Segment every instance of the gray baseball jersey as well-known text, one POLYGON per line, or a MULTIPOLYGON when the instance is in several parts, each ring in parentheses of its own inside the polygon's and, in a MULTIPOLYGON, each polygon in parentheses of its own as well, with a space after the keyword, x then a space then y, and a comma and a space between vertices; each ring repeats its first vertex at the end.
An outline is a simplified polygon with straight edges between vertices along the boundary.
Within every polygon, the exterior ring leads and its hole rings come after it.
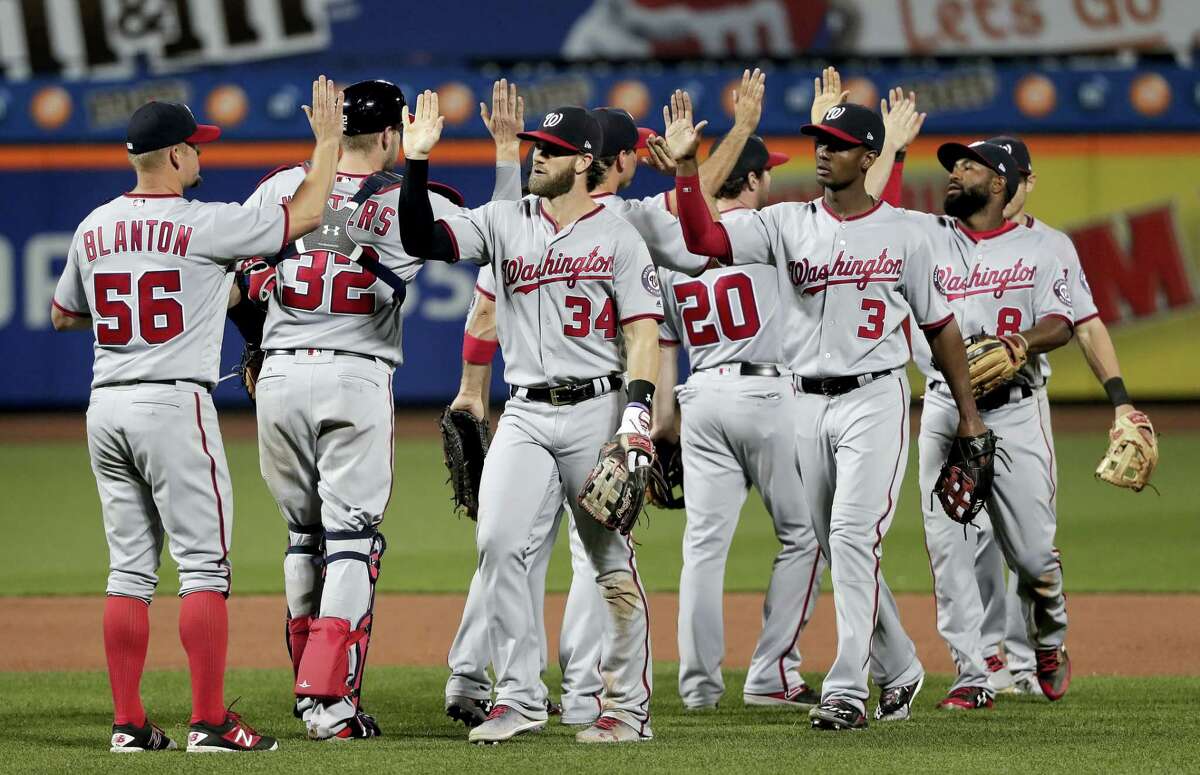
POLYGON ((456 244, 459 256, 480 264, 490 263, 497 279, 497 333, 505 359, 505 380, 511 385, 528 387, 558 384, 623 372, 624 364, 620 326, 642 318, 662 319, 662 307, 657 276, 645 244, 633 227, 602 205, 562 230, 545 212, 537 195, 514 202, 495 202, 442 219, 456 244))
POLYGON ((93 210, 77 229, 69 248, 66 266, 56 288, 53 304, 66 314, 91 315, 95 337, 93 386, 115 381, 179 379, 213 384, 218 380, 221 342, 231 278, 226 266, 236 258, 279 251, 287 235, 287 206, 264 207, 190 201, 178 195, 123 195, 93 210))
MULTIPOLYGON (((393 302, 391 287, 364 268, 344 257, 316 250, 277 267, 277 281, 264 326, 263 347, 267 349, 318 348, 354 352, 379 357, 397 365, 402 362, 402 319, 400 306, 393 302)), ((380 262, 406 281, 413 280, 422 263, 404 252, 397 223, 398 187, 384 190, 361 205, 347 221, 349 233, 360 244, 375 251, 380 262)), ((263 180, 246 203, 288 202, 307 174, 301 165, 281 170, 263 180)), ((330 199, 331 206, 338 209, 351 199, 367 176, 338 172, 330 199)), ((463 209, 436 193, 429 194, 435 217, 446 217, 463 209)))
POLYGON ((946 301, 933 284, 934 253, 930 236, 904 212, 881 202, 864 214, 844 220, 833 214, 821 199, 805 203, 780 203, 756 212, 753 216, 725 222, 734 264, 775 263, 780 289, 790 287, 794 292, 784 302, 783 324, 787 332, 782 345, 785 364, 801 376, 815 378, 855 375, 900 368, 909 360, 910 350, 904 324, 911 311, 922 329, 936 329, 952 317, 946 301))
MULTIPOLYGON (((1099 312, 1096 306, 1076 249, 1069 235, 1027 215, 1023 225, 1034 231, 1046 235, 1056 247, 1056 254, 1063 266, 1064 276, 1067 280, 1070 298, 1076 325, 1098 316, 1099 312)), ((1051 371, 1048 356, 1040 353, 1037 357, 1044 376, 1049 377, 1051 371)))
MULTIPOLYGON (((1031 328, 1046 317, 1060 317, 1070 325, 1074 321, 1069 284, 1053 240, 1044 234, 1010 223, 993 232, 974 233, 964 228, 955 218, 914 213, 918 220, 924 221, 938 246, 939 259, 935 274, 935 283, 953 310, 964 336, 981 334, 1006 335, 1031 328)), ((1013 381, 1032 387, 1044 386, 1045 378, 1039 358, 1028 361, 1013 381)), ((945 382, 923 349, 917 359, 918 366, 929 379, 945 382)))
MULTIPOLYGON (((660 267, 659 272, 664 304, 664 320, 660 327, 660 340, 669 344, 684 344, 693 372, 724 364, 738 362, 778 364, 782 361, 782 332, 779 285, 775 268, 763 264, 712 269, 697 277, 660 267)), ((755 211, 745 208, 722 212, 722 222, 727 223, 750 218, 755 211)))
POLYGON ((689 275, 697 275, 711 262, 708 257, 689 252, 684 242, 677 217, 668 210, 665 193, 642 199, 626 199, 614 194, 593 194, 593 199, 619 215, 633 226, 645 242, 654 263, 658 266, 689 275))

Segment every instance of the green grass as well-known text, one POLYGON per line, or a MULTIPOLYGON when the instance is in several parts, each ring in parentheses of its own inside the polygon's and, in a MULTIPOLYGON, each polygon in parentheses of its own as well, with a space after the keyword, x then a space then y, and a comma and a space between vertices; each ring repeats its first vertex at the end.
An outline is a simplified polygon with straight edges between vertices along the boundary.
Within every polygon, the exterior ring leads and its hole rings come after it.
MULTIPOLYGON (((1063 552, 1068 592, 1200 592, 1200 568, 1194 561, 1200 535, 1193 478, 1200 467, 1200 433, 1171 433, 1161 438, 1162 461, 1154 480, 1162 494, 1121 491, 1094 481, 1092 472, 1106 441, 1102 431, 1086 434, 1059 434, 1059 545, 1063 552)), ((97 496, 84 443, 0 445, 0 469, 6 472, 0 524, 6 543, 5 561, 0 566, 0 594, 99 594, 104 588, 107 558, 97 496)), ((472 522, 452 516, 440 450, 434 441, 399 440, 396 447, 394 492, 384 528, 390 542, 380 589, 397 592, 464 592, 475 563, 472 522)), ((257 448, 251 441, 226 444, 234 481, 236 519, 233 553, 236 592, 281 592, 280 563, 286 540, 283 522, 258 473, 257 448)), ((884 569, 895 591, 928 592, 931 582, 923 541, 914 447, 897 517, 885 542, 884 569)), ((753 494, 743 513, 727 568, 727 590, 764 590, 777 544, 761 502, 753 494)), ((683 512, 653 512, 648 526, 638 529, 640 564, 649 589, 660 591, 677 589, 683 512)), ((556 553, 548 584, 552 590, 565 590, 570 580, 566 551, 556 553)), ((160 573, 160 593, 171 594, 178 588, 169 557, 160 573)))
MULTIPOLYGON (((653 702, 654 742, 601 749, 574 744, 571 730, 553 722, 543 733, 485 749, 465 743, 465 731, 442 716, 443 670, 432 668, 372 668, 367 702, 386 733, 381 739, 343 744, 306 742, 290 714, 289 675, 281 671, 234 671, 228 676, 227 697, 242 696, 237 707, 260 732, 280 737, 281 751, 239 756, 237 771, 272 773, 325 772, 521 772, 538 773, 691 772, 798 772, 881 773, 982 771, 993 772, 1196 772, 1200 758, 1200 716, 1193 711, 1200 678, 1078 678, 1066 699, 1055 704, 1029 698, 1001 698, 993 711, 949 714, 932 709, 948 685, 945 678, 931 678, 918 698, 914 720, 904 723, 872 723, 868 731, 832 734, 810 730, 802 713, 740 707, 742 673, 728 673, 728 702, 715 713, 685 714, 673 690, 675 666, 660 663, 654 677, 660 690, 653 702)), ((0 724, 0 772, 228 772, 234 765, 225 757, 199 757, 178 752, 118 756, 106 753, 111 715, 106 680, 100 673, 0 674, 0 724)), ((185 739, 189 695, 184 672, 148 673, 143 686, 148 712, 177 741, 185 739)))

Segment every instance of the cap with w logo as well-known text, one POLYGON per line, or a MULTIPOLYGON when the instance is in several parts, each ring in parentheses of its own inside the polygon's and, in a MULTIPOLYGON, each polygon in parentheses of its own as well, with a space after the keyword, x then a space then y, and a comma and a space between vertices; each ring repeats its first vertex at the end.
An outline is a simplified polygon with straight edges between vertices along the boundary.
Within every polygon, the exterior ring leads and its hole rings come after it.
POLYGON ((600 124, 586 109, 574 106, 565 106, 553 109, 547 113, 540 127, 533 131, 518 133, 518 137, 524 140, 547 143, 576 153, 599 156, 603 145, 603 134, 600 124))
POLYGON ((844 142, 864 146, 877 152, 882 150, 884 138, 884 125, 881 117, 874 111, 860 105, 849 103, 840 103, 827 111, 819 124, 806 124, 801 129, 802 134, 818 137, 835 138, 844 142))

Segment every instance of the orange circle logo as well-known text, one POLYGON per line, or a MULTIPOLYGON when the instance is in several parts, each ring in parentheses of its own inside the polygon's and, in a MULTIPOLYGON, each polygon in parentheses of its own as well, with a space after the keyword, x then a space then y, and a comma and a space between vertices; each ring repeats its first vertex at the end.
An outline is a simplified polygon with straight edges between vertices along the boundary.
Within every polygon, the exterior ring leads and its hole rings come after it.
POLYGON ((30 114, 32 119, 41 129, 48 130, 58 129, 68 121, 73 111, 73 104, 69 92, 61 86, 48 86, 39 90, 32 98, 30 104, 30 114))
POLYGON ((207 97, 205 104, 205 111, 210 120, 224 127, 234 126, 242 122, 248 114, 248 98, 245 92, 241 87, 231 84, 224 84, 214 88, 207 97))
POLYGON ((1151 117, 1159 116, 1170 107, 1172 96, 1170 85, 1164 77, 1158 73, 1149 72, 1138 75, 1130 85, 1129 99, 1135 110, 1144 116, 1151 117))
POLYGON ((1040 118, 1049 114, 1055 109, 1057 100, 1056 88, 1051 80, 1042 74, 1030 74, 1020 79, 1016 85, 1014 95, 1017 108, 1023 114, 1032 118, 1040 118))
POLYGON ((461 82, 449 82, 438 87, 439 109, 448 124, 457 125, 464 123, 475 113, 476 107, 474 94, 470 88, 461 82))
POLYGON ((871 80, 863 77, 848 78, 843 87, 850 92, 847 101, 873 109, 877 108, 879 96, 877 88, 871 80))
POLYGON ((615 83, 609 92, 607 106, 626 110, 636 121, 648 113, 651 103, 651 98, 649 90, 642 82, 634 80, 626 80, 615 83))

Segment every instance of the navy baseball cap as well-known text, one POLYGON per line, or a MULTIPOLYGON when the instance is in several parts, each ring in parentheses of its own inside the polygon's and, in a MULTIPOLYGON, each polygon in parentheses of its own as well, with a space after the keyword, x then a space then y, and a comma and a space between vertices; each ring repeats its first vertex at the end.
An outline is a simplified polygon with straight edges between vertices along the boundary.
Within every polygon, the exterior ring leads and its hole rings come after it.
POLYGON ((952 171, 957 161, 964 158, 973 160, 987 167, 1004 178, 1009 200, 1014 195, 1020 183, 1020 171, 1018 163, 1010 153, 1001 146, 982 141, 978 141, 967 145, 952 142, 943 144, 938 148, 937 157, 939 161, 947 171, 952 171))
POLYGON ((553 109, 547 113, 540 127, 533 131, 517 133, 520 139, 538 142, 544 142, 575 153, 599 157, 603 148, 604 138, 602 129, 598 121, 585 108, 574 106, 566 106, 553 109))
POLYGON ((1000 146, 1010 153, 1016 162, 1019 171, 1024 175, 1032 174, 1032 165, 1031 156, 1026 145, 1021 139, 1011 136, 997 136, 984 141, 990 144, 1000 146))
POLYGON ((882 117, 871 109, 852 103, 841 103, 829 109, 825 114, 819 124, 806 124, 801 129, 802 134, 819 137, 823 136, 836 138, 845 142, 863 146, 878 153, 882 150, 885 133, 882 117))
POLYGON ((632 116, 626 111, 619 108, 604 107, 591 110, 590 113, 600 125, 603 137, 602 147, 598 157, 609 158, 623 152, 645 148, 647 139, 655 133, 648 128, 638 127, 632 116))
POLYGON ((132 115, 128 123, 126 147, 129 153, 140 154, 169 147, 184 142, 195 144, 207 143, 217 140, 222 132, 216 125, 198 124, 188 106, 180 103, 152 101, 141 106, 132 115))
MULTIPOLYGON (((769 151, 763 139, 756 135, 751 135, 747 140, 743 149, 729 175, 729 180, 735 180, 744 176, 751 172, 760 172, 787 163, 791 158, 785 154, 769 151)), ((721 137, 712 146, 709 154, 715 153, 725 137, 721 137)))

